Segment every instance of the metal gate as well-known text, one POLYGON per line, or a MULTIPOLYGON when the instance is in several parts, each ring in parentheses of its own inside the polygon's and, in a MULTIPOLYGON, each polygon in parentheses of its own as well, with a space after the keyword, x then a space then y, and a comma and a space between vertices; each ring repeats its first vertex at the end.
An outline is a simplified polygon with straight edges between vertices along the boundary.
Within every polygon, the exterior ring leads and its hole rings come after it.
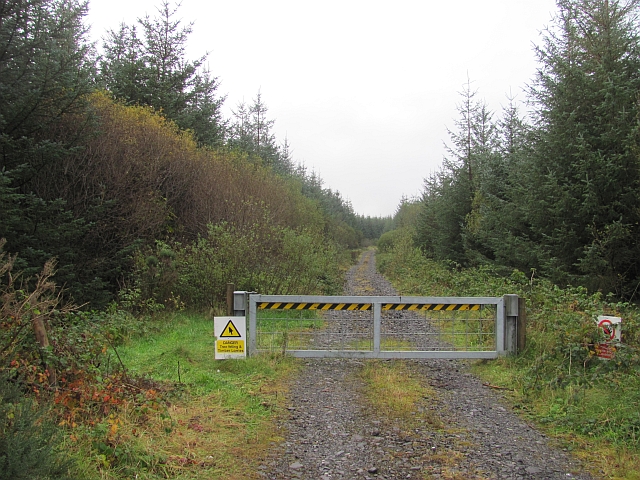
POLYGON ((416 297, 394 296, 291 296, 248 294, 243 293, 246 297, 248 312, 248 355, 260 352, 280 352, 298 357, 379 358, 492 358, 515 351, 517 338, 518 295, 508 295, 501 297, 416 297))

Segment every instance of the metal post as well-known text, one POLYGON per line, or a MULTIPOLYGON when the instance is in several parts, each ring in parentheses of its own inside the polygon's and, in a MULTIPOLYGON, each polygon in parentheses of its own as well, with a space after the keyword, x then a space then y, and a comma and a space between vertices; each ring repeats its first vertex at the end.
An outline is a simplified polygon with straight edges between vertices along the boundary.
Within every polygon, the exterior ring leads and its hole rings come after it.
POLYGON ((226 299, 227 307, 227 316, 233 316, 233 312, 234 308, 233 309, 234 301, 234 293, 235 287, 233 283, 227 283, 226 299))
POLYGON ((233 316, 245 316, 247 308, 247 300, 248 296, 246 291, 234 291, 233 294, 233 316))
POLYGON ((374 356, 376 357, 380 354, 381 326, 381 317, 382 303, 374 303, 373 306, 374 321, 373 326, 373 348, 374 356))
POLYGON ((506 353, 505 350, 505 298, 503 297, 498 299, 496 306, 496 351, 498 355, 502 355, 506 353))
POLYGON ((249 316, 248 347, 248 355, 250 356, 256 353, 257 347, 257 301, 256 299, 257 295, 249 295, 249 316))
POLYGON ((518 295, 513 294, 509 294, 504 296, 506 318, 505 325, 505 350, 507 354, 516 354, 518 345, 518 325, 519 299, 518 295))
POLYGON ((520 353, 524 351, 526 347, 526 325, 527 321, 526 316, 526 303, 524 298, 519 298, 519 303, 517 329, 517 353, 520 353))

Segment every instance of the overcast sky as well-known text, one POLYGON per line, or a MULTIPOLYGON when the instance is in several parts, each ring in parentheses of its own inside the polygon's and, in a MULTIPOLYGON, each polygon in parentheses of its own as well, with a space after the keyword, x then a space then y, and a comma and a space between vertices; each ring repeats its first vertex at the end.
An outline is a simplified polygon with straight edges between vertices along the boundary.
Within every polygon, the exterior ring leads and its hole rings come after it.
MULTIPOLYGON (((186 22, 195 22, 188 46, 190 60, 208 53, 209 70, 221 81, 220 93, 226 95, 225 115, 229 117, 239 101, 250 102, 259 90, 267 106, 279 141, 287 137, 293 149, 294 160, 319 173, 328 188, 338 191, 351 202, 356 213, 373 216, 392 215, 403 195, 411 197, 421 193, 424 178, 438 169, 445 154, 443 142, 448 141, 447 127, 453 128, 460 92, 469 75, 480 99, 484 99, 492 111, 499 112, 509 93, 524 101, 523 88, 533 77, 537 64, 532 45, 540 43, 540 33, 549 23, 555 11, 555 0, 481 0, 422 1, 328 0, 318 1, 292 0, 183 0, 178 15, 186 22)), ((154 17, 160 0, 90 0, 88 21, 93 39, 101 39, 107 29, 117 29, 121 22, 132 24, 147 13, 154 17)))

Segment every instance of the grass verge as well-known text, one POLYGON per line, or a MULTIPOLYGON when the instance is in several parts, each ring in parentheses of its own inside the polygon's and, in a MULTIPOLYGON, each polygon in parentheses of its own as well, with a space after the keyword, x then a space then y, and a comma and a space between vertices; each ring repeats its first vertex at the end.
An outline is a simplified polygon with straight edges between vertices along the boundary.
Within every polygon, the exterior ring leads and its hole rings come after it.
POLYGON ((620 430, 628 430, 620 419, 627 411, 627 417, 637 417, 639 403, 637 397, 640 392, 640 384, 624 386, 617 396, 611 388, 604 385, 573 385, 566 388, 556 388, 548 386, 532 389, 526 380, 529 370, 522 358, 513 357, 487 361, 478 361, 471 370, 488 383, 507 389, 507 398, 519 414, 534 423, 557 443, 558 447, 573 454, 582 460, 594 474, 605 478, 631 480, 640 480, 640 456, 637 448, 626 439, 621 438, 620 430), (629 391, 635 391, 635 399, 629 391))
POLYGON ((271 443, 279 438, 273 428, 274 418, 286 394, 285 380, 297 369, 292 359, 276 355, 254 357, 243 360, 214 361, 213 356, 214 339, 212 320, 199 315, 177 314, 156 321, 156 333, 129 342, 117 350, 117 355, 127 371, 127 377, 146 387, 137 402, 124 404, 98 424, 75 427, 67 445, 81 461, 85 478, 118 479, 125 478, 152 479, 169 478, 192 479, 252 479, 256 468, 271 443))

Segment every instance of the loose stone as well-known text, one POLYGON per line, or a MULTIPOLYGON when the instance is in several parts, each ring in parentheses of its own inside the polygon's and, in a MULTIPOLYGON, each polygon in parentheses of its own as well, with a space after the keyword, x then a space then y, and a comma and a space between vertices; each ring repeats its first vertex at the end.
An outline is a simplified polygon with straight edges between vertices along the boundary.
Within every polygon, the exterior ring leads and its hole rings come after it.
MULTIPOLYGON (((286 441, 273 447, 270 456, 256 474, 272 480, 363 479, 433 478, 552 480, 571 478, 591 480, 571 455, 549 446, 545 437, 515 415, 500 393, 482 386, 482 382, 470 373, 466 362, 455 360, 406 360, 414 375, 435 390, 435 395, 424 398, 414 409, 414 425, 406 432, 392 419, 370 414, 360 393, 365 388, 358 374, 365 362, 345 359, 313 359, 304 361, 302 374, 289 386, 288 403, 280 426, 286 441), (434 421, 425 422, 421 415, 433 416, 434 421)), ((376 272, 373 252, 366 252, 346 276, 345 295, 397 295, 390 284, 376 272)), ((404 312, 394 312, 398 319, 403 319, 404 312)))

